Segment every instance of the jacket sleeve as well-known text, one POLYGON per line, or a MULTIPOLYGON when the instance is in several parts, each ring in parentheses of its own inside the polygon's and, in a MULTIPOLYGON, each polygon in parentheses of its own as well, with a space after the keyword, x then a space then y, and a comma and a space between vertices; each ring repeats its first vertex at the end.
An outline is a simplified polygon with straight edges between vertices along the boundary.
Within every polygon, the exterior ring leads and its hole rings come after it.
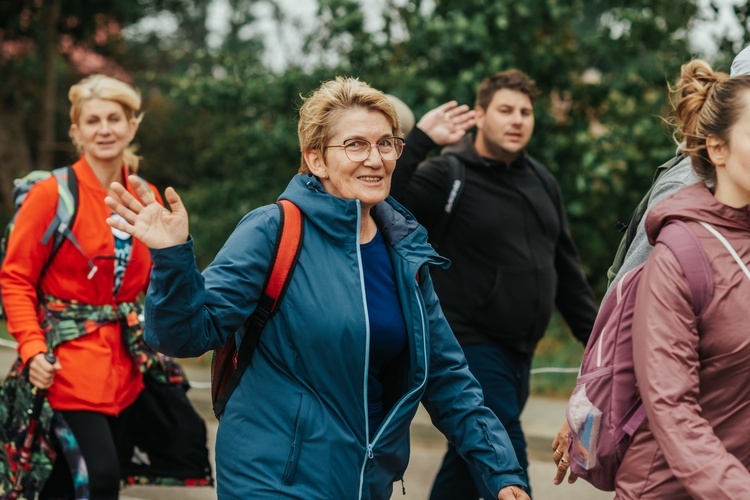
POLYGON ((699 372, 701 363, 699 357, 700 339, 692 306, 689 286, 674 255, 664 245, 657 245, 645 266, 637 292, 633 323, 633 351, 635 371, 649 426, 673 474, 677 477, 693 498, 731 499, 750 498, 750 473, 736 457, 728 452, 702 414, 699 398, 700 387, 699 372))
POLYGON ((427 387, 422 402, 430 415, 432 422, 456 448, 461 456, 480 471, 488 488, 497 495, 502 488, 512 485, 526 487, 527 483, 523 471, 518 462, 512 445, 505 429, 493 412, 484 406, 481 387, 469 370, 463 353, 442 312, 429 275, 425 272, 425 278, 421 284, 429 325, 429 367, 427 387))
POLYGON ((561 227, 555 250, 555 267, 558 278, 556 296, 556 305, 565 320, 570 327, 574 336, 585 346, 591 333, 597 313, 597 308, 592 290, 584 274, 580 258, 571 233, 559 188, 555 181, 554 188, 558 194, 558 208, 560 215, 561 227))
POLYGON ((405 139, 405 145, 401 156, 398 160, 392 178, 391 190, 390 194, 398 201, 403 203, 409 190, 409 185, 416 170, 419 164, 425 160, 430 152, 438 146, 420 129, 415 126, 405 139))
POLYGON ((146 315, 145 339, 154 348, 168 355, 183 357, 197 356, 224 345, 228 337, 236 332, 255 308, 263 286, 267 268, 271 260, 274 242, 270 235, 275 235, 279 220, 278 206, 273 205, 250 212, 239 224, 210 265, 200 274, 195 261, 192 239, 182 245, 151 251, 153 266, 145 307, 146 315))
POLYGON ((425 160, 426 155, 435 145, 424 132, 416 128, 408 135, 404 153, 398 162, 392 178, 391 195, 412 213, 419 222, 429 231, 434 231, 442 219, 445 205, 450 187, 450 169, 447 161, 441 156, 435 156, 425 160))
POLYGON ((47 352, 46 337, 39 324, 38 290, 42 272, 50 256, 53 245, 52 238, 46 246, 41 243, 43 236, 56 213, 58 196, 56 181, 51 178, 33 185, 19 210, 11 236, 8 241, 7 253, 0 272, 0 284, 3 306, 7 319, 7 330, 18 340, 18 350, 21 358, 24 363, 37 354, 47 352))

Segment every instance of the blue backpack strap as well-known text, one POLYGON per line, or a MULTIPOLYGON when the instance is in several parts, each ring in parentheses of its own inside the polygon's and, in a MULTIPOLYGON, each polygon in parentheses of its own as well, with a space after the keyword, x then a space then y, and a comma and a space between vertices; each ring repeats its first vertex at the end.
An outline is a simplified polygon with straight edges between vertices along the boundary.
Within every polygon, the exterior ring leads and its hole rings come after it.
POLYGON ((53 248, 43 271, 47 268, 65 239, 69 240, 88 261, 90 271, 87 278, 91 279, 98 269, 91 259, 86 253, 74 235, 71 229, 76 216, 79 202, 79 192, 77 178, 72 166, 67 166, 55 169, 51 172, 57 180, 58 190, 58 201, 56 214, 42 238, 41 242, 44 246, 53 238, 53 248))

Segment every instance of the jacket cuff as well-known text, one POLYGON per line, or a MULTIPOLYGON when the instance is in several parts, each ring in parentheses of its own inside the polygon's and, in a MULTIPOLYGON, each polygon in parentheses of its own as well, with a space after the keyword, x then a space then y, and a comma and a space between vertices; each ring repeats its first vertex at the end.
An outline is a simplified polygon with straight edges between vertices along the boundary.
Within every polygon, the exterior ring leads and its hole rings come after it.
POLYGON ((39 353, 44 353, 48 352, 48 348, 45 341, 41 338, 27 341, 20 345, 18 350, 22 361, 25 364, 27 364, 29 360, 39 353))

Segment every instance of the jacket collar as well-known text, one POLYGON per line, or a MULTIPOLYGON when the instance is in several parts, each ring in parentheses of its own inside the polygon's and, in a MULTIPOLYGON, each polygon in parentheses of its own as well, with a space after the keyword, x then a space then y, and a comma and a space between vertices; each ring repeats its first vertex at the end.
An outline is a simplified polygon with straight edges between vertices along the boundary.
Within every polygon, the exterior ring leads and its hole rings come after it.
MULTIPOLYGON (((296 174, 278 199, 287 199, 295 203, 316 228, 327 235, 335 242, 342 245, 355 245, 357 240, 360 205, 358 200, 341 198, 330 195, 315 176, 308 174, 296 174)), ((416 262, 427 262, 445 266, 449 261, 439 256, 427 242, 427 232, 406 209, 389 196, 385 201, 374 206, 372 210, 372 214, 379 226, 387 243, 400 255, 408 260, 416 262)))

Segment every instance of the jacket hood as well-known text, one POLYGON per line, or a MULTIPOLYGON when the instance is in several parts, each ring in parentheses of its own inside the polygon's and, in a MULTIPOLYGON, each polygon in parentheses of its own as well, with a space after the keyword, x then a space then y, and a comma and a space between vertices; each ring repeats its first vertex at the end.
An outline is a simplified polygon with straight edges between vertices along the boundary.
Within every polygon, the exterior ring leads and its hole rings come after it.
MULTIPOLYGON (((310 221, 335 242, 342 245, 357 243, 360 205, 359 200, 342 198, 330 195, 315 176, 308 174, 296 174, 278 199, 287 199, 295 203, 310 221)), ((412 214, 392 198, 388 197, 385 201, 374 206, 371 215, 376 219, 386 241, 406 260, 420 264, 427 263, 447 267, 450 261, 438 255, 428 242, 426 229, 418 223, 412 214)))
POLYGON ((750 205, 739 208, 735 208, 719 202, 701 181, 680 191, 656 205, 648 212, 645 225, 649 241, 653 246, 662 227, 669 221, 675 219, 688 219, 708 222, 718 228, 747 231, 750 227, 750 205))
POLYGON ((730 75, 732 77, 741 75, 745 75, 750 74, 750 46, 746 46, 741 52, 739 52, 731 64, 730 75))

